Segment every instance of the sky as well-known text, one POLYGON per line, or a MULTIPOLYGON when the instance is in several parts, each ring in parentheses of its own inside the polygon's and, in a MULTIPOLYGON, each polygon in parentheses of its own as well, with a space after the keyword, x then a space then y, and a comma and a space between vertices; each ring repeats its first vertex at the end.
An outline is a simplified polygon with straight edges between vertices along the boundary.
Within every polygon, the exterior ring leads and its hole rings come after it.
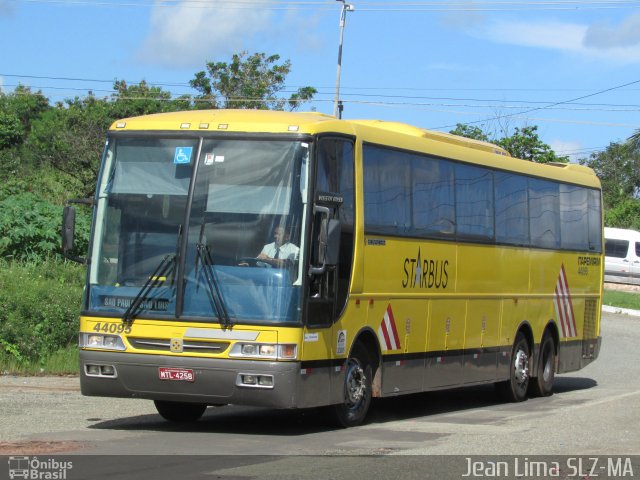
MULTIPOLYGON (((541 139, 561 155, 568 155, 575 161, 607 147, 610 143, 624 141, 640 127, 640 1, 608 0, 537 0, 413 1, 352 0, 353 10, 346 13, 340 87, 345 119, 378 119, 408 123, 423 128, 450 132, 459 123, 475 125, 497 138, 514 133, 515 128, 536 125, 541 139)), ((98 97, 109 96, 115 79, 132 84, 144 80, 176 95, 197 93, 187 83, 210 61, 230 61, 232 55, 241 51, 277 54, 293 66, 282 95, 286 97, 301 86, 313 86, 319 91, 314 100, 300 109, 333 114, 342 0, 0 0, 0 90, 9 94, 19 83, 41 91, 54 102, 94 92, 98 97)))

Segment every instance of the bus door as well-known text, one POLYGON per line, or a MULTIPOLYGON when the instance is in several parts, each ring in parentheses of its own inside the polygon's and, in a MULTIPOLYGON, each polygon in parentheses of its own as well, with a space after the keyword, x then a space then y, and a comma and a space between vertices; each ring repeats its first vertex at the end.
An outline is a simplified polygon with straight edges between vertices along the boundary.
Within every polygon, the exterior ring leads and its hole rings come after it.
POLYGON ((341 314, 346 304, 351 273, 353 255, 354 213, 353 140, 333 137, 320 137, 317 147, 314 204, 329 210, 328 217, 319 212, 314 213, 312 233, 311 262, 312 268, 318 261, 320 251, 323 247, 323 220, 333 219, 339 221, 340 232, 339 241, 339 256, 337 265, 321 273, 310 275, 308 318, 309 325, 331 325, 341 314))
MULTIPOLYGON (((316 149, 315 176, 313 199, 314 205, 321 208, 315 210, 313 205, 308 210, 313 217, 312 221, 309 275, 306 306, 304 342, 302 348, 304 361, 318 361, 317 365, 333 365, 334 358, 348 355, 348 350, 344 352, 346 344, 352 340, 354 332, 348 332, 336 324, 346 307, 351 274, 354 243, 354 144, 352 139, 329 136, 319 138, 316 149), (338 244, 338 255, 336 264, 321 269, 321 250, 327 248, 326 228, 329 221, 339 229, 338 244)), ((303 388, 307 395, 315 395, 323 400, 331 394, 326 382, 331 380, 330 373, 336 369, 324 368, 314 372, 314 388, 303 388)), ((309 382, 311 378, 302 380, 309 382)))

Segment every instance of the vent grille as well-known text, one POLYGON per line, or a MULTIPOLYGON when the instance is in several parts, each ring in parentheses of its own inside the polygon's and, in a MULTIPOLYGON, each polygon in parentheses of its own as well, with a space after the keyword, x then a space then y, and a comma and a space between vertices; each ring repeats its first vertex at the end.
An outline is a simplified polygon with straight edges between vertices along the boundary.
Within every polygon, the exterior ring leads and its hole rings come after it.
MULTIPOLYGON (((199 353, 220 354, 226 351, 230 344, 230 342, 213 341, 214 342, 199 341, 183 340, 183 352, 199 353)), ((158 351, 170 351, 171 339, 145 338, 128 337, 127 339, 134 348, 139 349, 158 351)))
POLYGON ((583 331, 582 354, 583 358, 593 358, 595 353, 597 333, 597 299, 585 299, 585 311, 583 327, 583 331))

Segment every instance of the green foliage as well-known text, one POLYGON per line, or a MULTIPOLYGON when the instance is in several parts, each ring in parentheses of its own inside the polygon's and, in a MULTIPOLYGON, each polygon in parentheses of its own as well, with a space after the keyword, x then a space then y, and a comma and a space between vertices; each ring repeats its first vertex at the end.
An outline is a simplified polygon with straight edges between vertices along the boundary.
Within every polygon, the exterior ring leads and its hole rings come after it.
POLYGON ((565 156, 557 156, 550 146, 541 141, 537 133, 538 126, 529 126, 521 128, 516 128, 513 135, 497 140, 495 143, 505 149, 514 157, 539 163, 546 163, 555 162, 566 163, 569 159, 565 156))
POLYGON ((15 114, 3 111, 0 110, 0 150, 16 146, 21 143, 24 133, 23 127, 18 118, 15 114))
POLYGON ((171 93, 163 90, 159 87, 152 87, 143 80, 137 85, 128 86, 124 80, 118 81, 117 79, 114 84, 114 89, 117 92, 112 96, 113 102, 110 104, 112 121, 117 119, 150 114, 191 109, 190 97, 184 96, 177 99, 172 99, 171 93))
POLYGON ((76 264, 52 261, 24 263, 0 261, 0 358, 9 358, 18 363, 40 361, 50 356, 50 354, 75 343, 78 329, 78 315, 81 303, 84 268, 76 264))
POLYGON ((631 149, 632 153, 637 154, 635 155, 640 154, 640 129, 637 129, 629 138, 627 142, 628 147, 631 149))
POLYGON ((36 168, 43 165, 50 165, 80 182, 83 187, 83 196, 89 196, 93 193, 107 129, 113 121, 108 102, 90 96, 83 99, 70 100, 66 107, 60 105, 45 112, 32 124, 32 132, 27 142, 36 168))
MULTIPOLYGON (((66 174, 49 166, 43 166, 37 169, 32 169, 16 163, 14 172, 8 172, 2 182, 0 182, 0 200, 26 192, 34 193, 43 200, 56 205, 63 205, 68 199, 82 196, 82 186, 80 182, 66 174)), ((0 152, 0 159, 2 159, 4 153, 11 152, 11 150, 4 152, 0 152)))
POLYGON ((17 173, 20 171, 22 163, 22 158, 19 149, 15 148, 8 148, 6 149, 0 149, 0 189, 11 180, 18 177, 17 173))
POLYGON ((190 81, 190 85, 201 93, 197 98, 199 108, 271 109, 276 110, 283 110, 287 104, 292 111, 298 108, 302 102, 310 100, 318 91, 312 87, 302 87, 287 100, 276 97, 284 88, 284 82, 291 69, 291 62, 287 60, 280 64, 276 63, 280 60, 279 55, 272 55, 267 57, 265 53, 255 53, 250 55, 245 51, 233 55, 231 63, 223 62, 210 62, 206 65, 207 71, 201 71, 196 74, 194 79, 190 81))
POLYGON ((481 141, 489 142, 491 141, 486 133, 480 128, 476 126, 472 126, 458 123, 455 129, 450 132, 451 134, 468 138, 481 141))
POLYGON ((610 143, 605 150, 593 153, 588 159, 581 160, 582 163, 594 169, 602 184, 604 203, 606 208, 616 208, 625 200, 633 197, 640 185, 640 151, 634 151, 629 144, 619 143, 610 143))
MULTIPOLYGON (((54 205, 29 192, 22 192, 3 198, 0 202, 0 258, 11 258, 16 260, 41 261, 54 257, 59 258, 60 233, 62 212, 62 207, 54 205)), ((88 246, 89 222, 88 215, 79 215, 77 219, 76 237, 78 252, 86 253, 88 246)))
POLYGON ((479 127, 462 124, 457 124, 456 128, 449 133, 473 139, 493 143, 505 149, 515 158, 541 163, 548 163, 552 162, 565 163, 569 161, 568 156, 557 156, 550 146, 543 142, 539 137, 537 133, 538 126, 529 126, 521 128, 515 128, 515 134, 498 139, 490 139, 488 135, 479 127))
POLYGON ((605 211, 605 225, 611 227, 623 228, 627 229, 640 230, 640 200, 630 197, 621 200, 616 204, 605 211))
POLYGON ((30 88, 19 85, 13 93, 6 95, 0 93, 0 149, 21 145, 30 130, 32 122, 41 114, 49 108, 49 104, 48 100, 41 92, 33 93, 30 88))

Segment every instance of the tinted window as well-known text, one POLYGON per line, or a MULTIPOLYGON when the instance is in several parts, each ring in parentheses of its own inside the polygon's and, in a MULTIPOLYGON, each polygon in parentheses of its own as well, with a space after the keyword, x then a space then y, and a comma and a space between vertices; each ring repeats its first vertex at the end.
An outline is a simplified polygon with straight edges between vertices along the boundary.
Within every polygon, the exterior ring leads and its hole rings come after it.
POLYGON ((394 151, 364 146, 364 185, 365 225, 376 232, 394 234, 408 234, 411 224, 411 199, 410 162, 407 155, 394 151))
POLYGON ((445 159, 365 145, 363 150, 365 225, 366 232, 405 236, 434 238, 452 236, 465 240, 543 248, 602 252, 601 198, 598 190, 505 172, 445 159))
POLYGON ((605 244, 605 256, 617 258, 626 258, 629 246, 629 242, 625 240, 606 239, 605 244))
POLYGON ((561 184, 560 187, 560 210, 561 232, 561 245, 563 249, 580 250, 589 250, 589 235, 587 190, 577 186, 561 184))
POLYGON ((417 156, 413 156, 411 177, 412 181, 413 201, 413 232, 419 235, 437 236, 454 234, 455 228, 454 168, 452 163, 441 160, 417 156))
POLYGON ((343 198, 343 203, 339 209, 340 217, 343 227, 348 226, 353 224, 354 216, 354 196, 353 163, 353 145, 350 141, 346 141, 342 139, 323 138, 318 147, 317 190, 321 191, 341 194, 343 198))
POLYGON ((456 195, 456 226, 458 236, 466 236, 485 239, 493 239, 494 233, 493 186, 493 172, 487 169, 463 164, 457 164, 455 171, 456 195))
POLYGON ((602 251, 602 222, 601 199, 601 195, 599 191, 595 190, 588 190, 588 203, 589 243, 589 249, 593 251, 600 252, 602 251))
POLYGON ((497 172, 495 178, 496 242, 503 243, 521 245, 529 245, 528 197, 527 188, 528 183, 526 178, 512 174, 497 172))
POLYGON ((548 181, 536 179, 529 179, 529 191, 530 233, 532 246, 546 248, 560 248, 560 217, 559 184, 548 181))

